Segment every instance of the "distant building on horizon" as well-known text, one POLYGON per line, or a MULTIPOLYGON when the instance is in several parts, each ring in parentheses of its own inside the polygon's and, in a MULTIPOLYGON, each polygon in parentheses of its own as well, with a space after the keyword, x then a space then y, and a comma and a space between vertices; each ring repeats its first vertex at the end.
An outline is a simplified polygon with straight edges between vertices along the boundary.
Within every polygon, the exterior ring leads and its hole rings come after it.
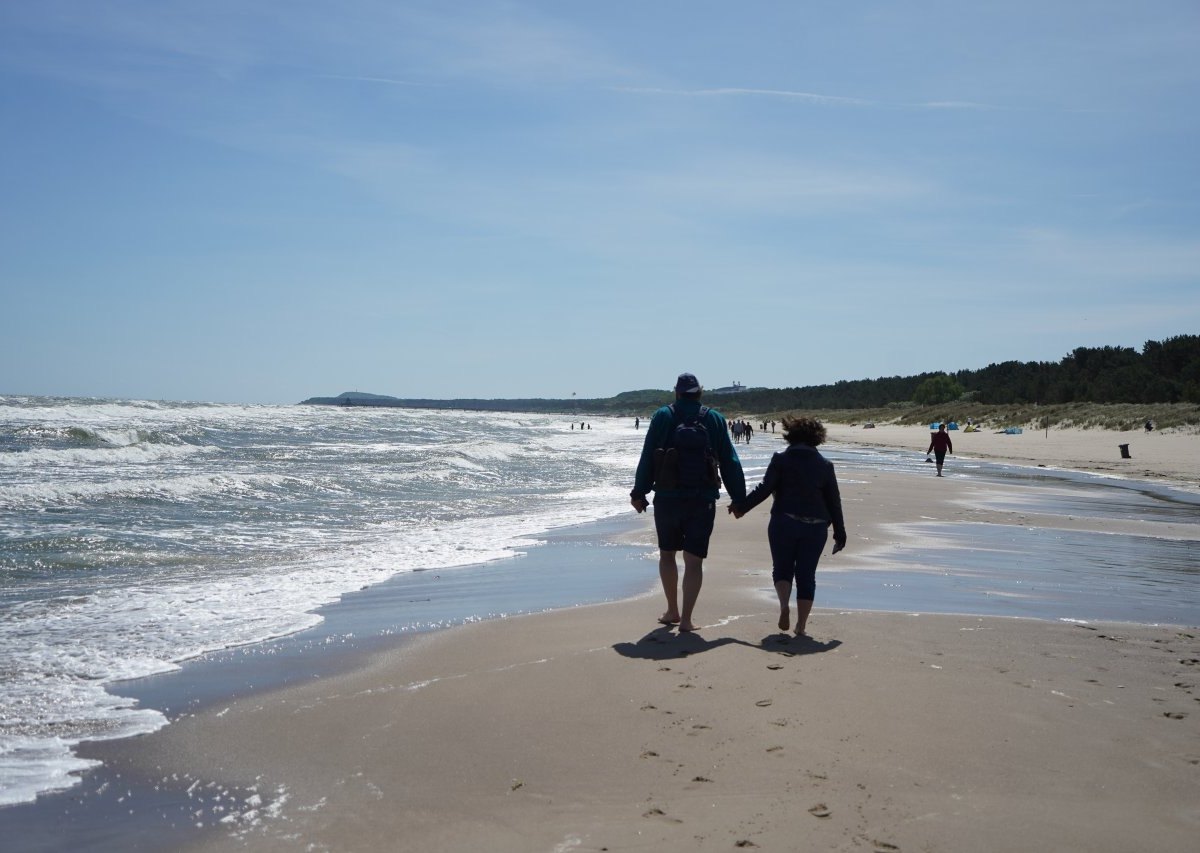
POLYGON ((712 389, 711 393, 727 394, 728 393, 738 393, 746 390, 747 387, 735 380, 731 386, 712 389))

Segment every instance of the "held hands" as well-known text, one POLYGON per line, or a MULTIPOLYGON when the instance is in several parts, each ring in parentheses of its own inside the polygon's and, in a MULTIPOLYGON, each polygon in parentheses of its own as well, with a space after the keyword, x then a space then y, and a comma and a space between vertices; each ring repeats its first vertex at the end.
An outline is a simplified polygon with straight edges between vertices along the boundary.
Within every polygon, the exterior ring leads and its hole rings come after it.
POLYGON ((741 509, 735 504, 731 503, 728 507, 728 513, 732 515, 737 519, 742 518, 745 514, 745 510, 741 509))

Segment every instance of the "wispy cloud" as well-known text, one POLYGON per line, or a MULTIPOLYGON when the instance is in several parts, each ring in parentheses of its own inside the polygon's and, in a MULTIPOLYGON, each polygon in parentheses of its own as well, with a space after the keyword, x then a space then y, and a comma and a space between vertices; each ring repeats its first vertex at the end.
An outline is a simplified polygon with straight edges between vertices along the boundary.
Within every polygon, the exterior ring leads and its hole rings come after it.
POLYGON ((833 105, 868 106, 875 102, 862 99, 799 91, 768 89, 735 87, 724 87, 701 89, 675 89, 656 87, 624 87, 613 87, 618 91, 640 94, 699 97, 719 97, 750 96, 782 98, 833 105))
POLYGON ((448 79, 468 79, 507 84, 559 84, 602 79, 628 79, 629 70, 604 44, 583 30, 565 21, 539 15, 533 9, 507 6, 500 8, 479 8, 466 18, 458 11, 443 13, 407 13, 404 46, 410 59, 433 75, 448 79))
POLYGON ((881 205, 929 196, 935 189, 921 180, 893 173, 843 168, 829 161, 814 163, 782 157, 771 157, 761 153, 749 157, 725 152, 678 164, 673 168, 656 168, 652 173, 639 176, 638 181, 658 203, 718 215, 750 211, 783 215, 808 215, 862 207, 875 208, 881 205))
POLYGON ((373 76, 330 74, 313 75, 316 79, 320 79, 377 84, 401 87, 423 87, 427 84, 405 80, 373 76))
POLYGON ((1061 274, 1073 274, 1088 283, 1115 282, 1117 286, 1126 287, 1129 281, 1156 282, 1187 282, 1189 287, 1194 286, 1200 265, 1200 240, 1184 239, 1123 233, 1118 235, 1079 234, 1050 228, 1027 228, 1017 235, 1018 245, 1027 259, 1042 270, 1051 270, 1061 274))
POLYGON ((961 110, 977 110, 984 111, 1002 109, 993 105, 968 101, 947 100, 949 101, 932 101, 915 104, 914 106, 926 109, 961 110))
POLYGON ((996 106, 979 102, 960 100, 946 100, 904 103, 793 90, 744 87, 721 87, 690 89, 683 88, 621 86, 613 88, 617 91, 639 94, 684 97, 758 97, 786 99, 831 106, 874 107, 891 109, 968 110, 984 111, 1002 109, 996 106))

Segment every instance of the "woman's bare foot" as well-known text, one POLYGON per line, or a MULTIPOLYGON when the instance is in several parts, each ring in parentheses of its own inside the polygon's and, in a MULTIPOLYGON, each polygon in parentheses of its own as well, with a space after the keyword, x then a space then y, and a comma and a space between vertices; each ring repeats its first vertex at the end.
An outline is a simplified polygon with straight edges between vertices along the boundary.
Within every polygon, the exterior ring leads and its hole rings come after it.
POLYGON ((808 638, 805 627, 803 626, 797 626, 795 633, 796 638, 808 638))
POLYGON ((673 615, 668 611, 661 615, 658 620, 661 624, 668 625, 674 625, 680 622, 679 616, 673 615))
POLYGON ((786 609, 781 611, 778 623, 778 627, 780 631, 787 632, 790 626, 790 610, 786 609))
POLYGON ((680 622, 678 629, 681 633, 689 632, 693 632, 697 630, 695 625, 689 621, 686 623, 680 622))

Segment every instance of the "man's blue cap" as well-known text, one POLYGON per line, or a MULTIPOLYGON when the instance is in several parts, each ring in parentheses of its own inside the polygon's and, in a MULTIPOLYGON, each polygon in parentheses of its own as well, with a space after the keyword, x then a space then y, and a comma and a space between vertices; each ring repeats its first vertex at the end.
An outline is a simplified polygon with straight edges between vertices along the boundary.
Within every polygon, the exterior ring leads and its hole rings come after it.
POLYGON ((674 390, 678 393, 692 393, 701 391, 702 387, 694 375, 690 373, 683 373, 678 376, 674 390))

